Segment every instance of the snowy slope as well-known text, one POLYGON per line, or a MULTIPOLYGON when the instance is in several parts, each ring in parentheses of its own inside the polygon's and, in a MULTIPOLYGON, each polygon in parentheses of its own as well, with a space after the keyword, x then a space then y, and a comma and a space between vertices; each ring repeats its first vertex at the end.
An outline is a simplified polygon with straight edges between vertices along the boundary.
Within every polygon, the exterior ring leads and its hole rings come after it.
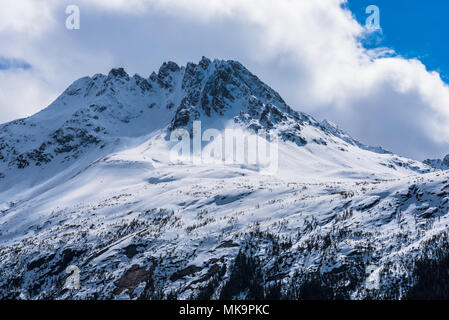
POLYGON ((236 61, 203 60, 180 67, 172 62, 164 63, 158 72, 145 79, 137 75, 131 77, 122 69, 114 69, 107 75, 99 74, 77 80, 50 106, 32 117, 0 125, 0 297, 5 298, 190 298, 250 298, 262 292, 267 297, 305 298, 308 286, 317 286, 323 298, 401 298, 417 283, 416 262, 433 250, 446 246, 447 173, 434 171, 423 163, 395 155, 380 148, 365 146, 328 121, 320 122, 289 107, 278 94, 236 61), (279 139, 279 167, 274 175, 262 175, 258 166, 180 163, 170 160, 170 134, 181 127, 193 132, 193 121, 201 121, 202 129, 240 128, 246 133, 273 131, 279 139), (80 268, 81 289, 72 291, 63 289, 68 264, 80 268), (382 274, 380 288, 366 291, 367 265, 374 266, 376 274, 382 274), (251 286, 239 277, 243 269, 256 277, 251 286))

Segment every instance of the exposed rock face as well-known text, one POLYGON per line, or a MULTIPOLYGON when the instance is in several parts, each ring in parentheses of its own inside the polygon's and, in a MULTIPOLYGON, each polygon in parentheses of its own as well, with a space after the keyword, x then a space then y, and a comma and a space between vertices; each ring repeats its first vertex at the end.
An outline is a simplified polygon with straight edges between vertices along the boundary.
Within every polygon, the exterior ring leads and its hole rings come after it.
POLYGON ((442 159, 427 159, 422 162, 436 169, 449 170, 449 155, 447 155, 442 159))

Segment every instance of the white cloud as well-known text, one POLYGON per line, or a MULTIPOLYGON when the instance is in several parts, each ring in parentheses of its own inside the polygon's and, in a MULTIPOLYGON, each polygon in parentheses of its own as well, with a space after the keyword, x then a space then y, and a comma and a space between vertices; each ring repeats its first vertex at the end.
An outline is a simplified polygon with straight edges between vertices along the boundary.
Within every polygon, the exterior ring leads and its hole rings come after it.
POLYGON ((56 4, 55 0, 40 1, 30 0, 3 0, 0 9, 0 32, 17 32, 26 34, 30 37, 36 37, 53 26, 54 22, 53 9, 56 4))
POLYGON ((78 2, 85 6, 89 6, 94 7, 101 10, 110 11, 117 11, 122 12, 139 14, 143 13, 146 9, 149 1, 141 0, 82 0, 78 2))
POLYGON ((15 118, 19 115, 23 117, 31 115, 41 110, 43 106, 46 106, 52 102, 52 100, 56 93, 50 85, 45 85, 45 81, 42 81, 39 76, 31 72, 24 70, 8 70, 0 72, 0 102, 1 110, 0 119, 6 119, 10 120, 15 118))

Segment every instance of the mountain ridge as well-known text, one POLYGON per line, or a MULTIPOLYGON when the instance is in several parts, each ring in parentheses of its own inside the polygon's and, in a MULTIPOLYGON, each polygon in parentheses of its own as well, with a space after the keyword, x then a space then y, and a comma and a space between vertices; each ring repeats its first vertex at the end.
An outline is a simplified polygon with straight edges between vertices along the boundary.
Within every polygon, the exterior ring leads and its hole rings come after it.
POLYGON ((448 170, 449 168, 449 155, 447 155, 442 159, 427 159, 422 162, 436 169, 444 170, 448 170))
MULTIPOLYGON (((77 80, 64 91, 50 106, 33 116, 0 125, 0 171, 4 177, 9 167, 25 168, 32 164, 39 166, 45 165, 59 155, 77 158, 82 150, 92 145, 104 147, 107 139, 111 137, 138 137, 168 126, 169 131, 184 127, 191 130, 193 120, 202 120, 205 126, 212 125, 222 130, 226 124, 211 120, 225 117, 227 121, 238 122, 248 130, 252 131, 278 129, 281 139, 291 141, 300 146, 310 143, 326 144, 327 137, 334 136, 351 145, 376 153, 387 154, 382 148, 368 147, 351 137, 347 133, 325 121, 319 122, 307 114, 295 111, 285 103, 278 93, 266 85, 239 63, 235 61, 211 60, 204 57, 198 64, 188 63, 186 67, 180 67, 174 62, 163 63, 157 74, 153 72, 147 79, 136 74, 131 78, 123 68, 113 68, 108 75, 97 74, 92 77, 84 77, 77 80), (301 130, 309 125, 325 135, 307 139, 303 137, 301 130), (36 136, 47 137, 48 141, 38 141, 31 147, 26 144, 8 143, 8 140, 36 141, 36 136), (1 162, 7 163, 7 168, 1 168, 1 162), (53 147, 52 153, 47 151, 53 147), (27 132, 21 127, 27 127, 27 132)), ((407 167, 407 160, 402 163, 407 167)))

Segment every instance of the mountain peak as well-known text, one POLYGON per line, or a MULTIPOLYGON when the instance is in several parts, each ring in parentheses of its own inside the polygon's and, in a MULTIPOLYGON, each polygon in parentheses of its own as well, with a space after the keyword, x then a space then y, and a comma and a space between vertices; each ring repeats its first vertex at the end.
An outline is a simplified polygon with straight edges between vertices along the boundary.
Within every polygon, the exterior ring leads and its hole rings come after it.
POLYGON ((161 66, 159 70, 158 75, 165 75, 170 72, 175 72, 180 70, 180 68, 178 64, 172 61, 167 61, 169 62, 164 62, 161 66))
POLYGON ((422 162, 436 169, 447 170, 449 169, 449 154, 442 159, 427 159, 422 162))
MULTIPOLYGON (((157 73, 153 72, 147 79, 136 74, 131 78, 123 68, 113 68, 107 75, 99 74, 77 80, 51 105, 36 115, 22 121, 23 126, 12 124, 3 131, 4 145, 10 145, 0 150, 0 171, 3 176, 13 176, 8 173, 15 168, 20 169, 27 167, 39 166, 52 162, 67 163, 85 153, 89 153, 98 146, 106 146, 119 137, 123 138, 144 136, 156 130, 165 130, 167 138, 174 129, 184 128, 190 132, 194 121, 200 120, 205 128, 225 129, 228 125, 235 125, 253 132, 269 132, 273 130, 284 142, 292 142, 298 147, 332 146, 340 152, 347 152, 350 144, 355 147, 380 154, 389 153, 384 150, 363 145, 330 121, 317 122, 312 116, 291 109, 276 91, 263 82, 238 61, 230 60, 212 60, 203 56, 197 64, 189 62, 184 68, 172 61, 164 62, 157 73), (19 137, 28 143, 18 143, 19 137), (34 139, 37 135, 43 139, 34 139)), ((449 157, 444 162, 449 164, 449 157)))
POLYGON ((208 68, 211 63, 211 60, 208 58, 204 56, 203 56, 199 63, 199 64, 205 71, 208 68))
POLYGON ((129 80, 129 76, 127 72, 121 67, 117 68, 112 68, 108 75, 109 78, 122 78, 128 80, 129 80))

